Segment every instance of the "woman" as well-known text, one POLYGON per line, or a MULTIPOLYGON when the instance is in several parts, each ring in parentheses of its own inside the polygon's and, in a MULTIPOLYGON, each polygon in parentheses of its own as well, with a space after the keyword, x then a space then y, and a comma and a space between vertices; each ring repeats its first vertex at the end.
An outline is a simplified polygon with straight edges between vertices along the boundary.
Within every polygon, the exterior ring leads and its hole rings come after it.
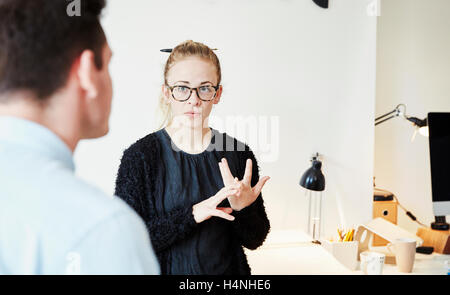
POLYGON ((269 177, 259 179, 258 166, 254 155, 248 146, 225 134, 208 127, 208 119, 213 106, 219 103, 222 91, 220 62, 214 52, 204 44, 187 40, 172 50, 165 67, 160 106, 165 112, 165 127, 139 140, 125 151, 118 171, 115 194, 123 199, 138 212, 147 225, 152 243, 160 264, 162 274, 251 274, 242 246, 254 250, 263 243, 270 227, 260 192, 269 177))

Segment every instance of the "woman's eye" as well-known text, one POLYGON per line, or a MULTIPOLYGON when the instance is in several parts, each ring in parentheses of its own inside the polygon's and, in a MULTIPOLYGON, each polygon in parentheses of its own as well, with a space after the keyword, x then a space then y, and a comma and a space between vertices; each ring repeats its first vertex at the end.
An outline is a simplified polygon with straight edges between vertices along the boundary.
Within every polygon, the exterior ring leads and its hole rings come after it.
POLYGON ((178 86, 177 85, 176 90, 180 92, 184 92, 188 91, 188 88, 184 86, 178 86))
POLYGON ((200 87, 200 92, 208 93, 212 91, 210 86, 202 86, 204 87, 200 87))

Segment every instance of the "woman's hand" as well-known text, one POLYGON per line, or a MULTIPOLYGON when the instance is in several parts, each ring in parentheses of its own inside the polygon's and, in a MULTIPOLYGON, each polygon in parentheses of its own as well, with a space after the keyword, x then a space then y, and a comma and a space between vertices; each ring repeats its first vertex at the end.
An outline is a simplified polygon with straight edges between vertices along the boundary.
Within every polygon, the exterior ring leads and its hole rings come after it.
POLYGON ((233 177, 233 176, 230 170, 226 159, 222 158, 221 162, 219 164, 220 171, 222 176, 225 187, 235 187, 239 188, 237 193, 228 197, 231 207, 234 210, 239 211, 253 203, 259 195, 263 187, 266 182, 271 177, 266 176, 260 179, 256 185, 252 189, 251 185, 252 173, 252 163, 253 163, 251 159, 247 159, 244 177, 240 182, 237 177, 233 177))
POLYGON ((225 199, 231 196, 235 196, 238 191, 237 185, 232 185, 230 186, 225 186, 213 196, 193 206, 193 215, 196 222, 200 223, 208 219, 213 216, 219 217, 231 221, 233 221, 235 217, 229 214, 234 210, 232 208, 228 208, 216 207, 225 199))

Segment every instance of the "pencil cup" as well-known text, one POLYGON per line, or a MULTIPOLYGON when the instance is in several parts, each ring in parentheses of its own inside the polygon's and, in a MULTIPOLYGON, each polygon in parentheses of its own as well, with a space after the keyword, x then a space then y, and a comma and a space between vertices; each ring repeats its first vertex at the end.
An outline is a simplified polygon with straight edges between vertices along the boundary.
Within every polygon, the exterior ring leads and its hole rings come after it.
POLYGON ((335 257, 338 261, 351 270, 356 270, 358 263, 357 258, 358 260, 358 241, 340 242, 331 242, 325 239, 322 243, 323 247, 335 257))

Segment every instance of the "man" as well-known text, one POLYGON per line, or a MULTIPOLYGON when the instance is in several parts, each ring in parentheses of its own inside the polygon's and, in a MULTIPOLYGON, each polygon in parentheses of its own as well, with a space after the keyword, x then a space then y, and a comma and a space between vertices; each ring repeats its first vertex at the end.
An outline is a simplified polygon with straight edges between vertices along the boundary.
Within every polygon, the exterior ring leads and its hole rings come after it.
POLYGON ((151 246, 148 233, 143 222, 134 211, 118 198, 112 198, 74 176, 73 152, 80 140, 100 137, 107 134, 112 95, 112 85, 108 67, 112 54, 99 20, 101 12, 105 5, 105 0, 68 1, 64 0, 0 0, 0 274, 159 274, 159 266, 151 246), (80 4, 80 16, 69 16, 68 5, 80 4))

